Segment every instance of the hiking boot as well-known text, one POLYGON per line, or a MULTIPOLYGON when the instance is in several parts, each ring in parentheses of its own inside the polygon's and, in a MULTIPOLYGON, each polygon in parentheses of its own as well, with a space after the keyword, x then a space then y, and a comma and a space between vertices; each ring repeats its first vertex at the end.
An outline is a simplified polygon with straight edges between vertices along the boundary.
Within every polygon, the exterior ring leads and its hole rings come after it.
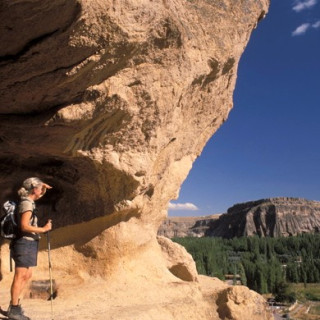
POLYGON ((10 305, 8 310, 7 315, 8 319, 13 320, 32 320, 29 317, 25 316, 23 311, 20 305, 14 306, 15 305, 10 305))

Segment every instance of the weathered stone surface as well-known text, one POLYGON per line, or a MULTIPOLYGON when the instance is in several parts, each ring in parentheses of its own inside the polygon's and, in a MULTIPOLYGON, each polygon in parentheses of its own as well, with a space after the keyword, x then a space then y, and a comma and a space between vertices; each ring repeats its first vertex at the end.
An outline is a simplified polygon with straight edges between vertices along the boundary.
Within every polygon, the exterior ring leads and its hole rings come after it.
POLYGON ((253 235, 277 237, 278 236, 289 236, 304 233, 320 232, 320 202, 316 201, 311 201, 299 198, 289 198, 283 197, 279 198, 264 199, 235 205, 228 210, 226 214, 221 215, 219 219, 211 222, 211 226, 206 233, 207 236, 216 236, 228 238, 253 235))
POLYGON ((165 257, 169 271, 177 277, 185 281, 197 281, 198 275, 195 263, 192 257, 185 249, 185 248, 173 242, 167 238, 162 236, 158 236, 157 239, 161 247, 162 252, 165 257))
POLYGON ((198 280, 201 286, 201 291, 206 300, 210 302, 213 305, 217 305, 217 309, 218 319, 224 319, 245 320, 250 319, 259 320, 263 319, 268 320, 274 319, 274 316, 268 310, 265 299, 262 296, 246 287, 242 286, 230 286, 218 279, 201 275, 199 275, 198 280))
POLYGON ((275 319, 267 310, 266 305, 266 301, 260 295, 255 292, 250 290, 246 287, 242 286, 233 286, 235 287, 230 287, 220 292, 219 293, 217 301, 219 317, 222 319, 232 319, 237 320, 250 319, 254 320, 265 319, 275 319))
POLYGON ((215 220, 219 218, 220 214, 213 215, 202 217, 168 217, 161 225, 158 231, 158 235, 168 237, 166 238, 181 237, 201 237, 205 235, 211 224, 215 220))
POLYGON ((163 220, 163 214, 158 214, 176 194, 196 158, 207 141, 227 117, 232 105, 232 95, 235 83, 238 62, 251 33, 258 20, 267 10, 268 0, 242 2, 234 1, 128 1, 116 3, 112 1, 65 1, 34 0, 14 2, 3 0, 0 13, 2 49, 0 71, 1 76, 0 97, 1 185, 10 188, 13 184, 17 186, 25 176, 40 175, 55 187, 46 199, 46 216, 54 214, 55 227, 77 223, 114 213, 122 220, 129 216, 137 216, 157 212, 158 221, 163 220))
MULTIPOLYGON (((122 1, 106 0, 2 0, 0 6, 0 174, 1 200, 13 198, 21 181, 28 176, 39 176, 55 187, 38 203, 43 222, 49 217, 53 219, 52 248, 59 259, 56 271, 64 279, 77 276, 121 280, 125 288, 142 274, 147 274, 150 283, 156 278, 153 290, 165 282, 175 281, 162 257, 156 238, 157 231, 166 214, 168 202, 177 196, 180 186, 209 138, 227 118, 232 105, 232 96, 235 84, 238 62, 253 29, 268 10, 269 0, 171 0, 126 0, 122 1)), ((201 295, 193 294, 197 302, 192 313, 202 319, 215 317, 207 309, 197 312, 201 295)), ((186 316, 173 311, 166 319, 185 319, 186 316)), ((71 298, 61 290, 61 299, 71 298)), ((137 298, 143 299, 144 292, 138 291, 137 298)))

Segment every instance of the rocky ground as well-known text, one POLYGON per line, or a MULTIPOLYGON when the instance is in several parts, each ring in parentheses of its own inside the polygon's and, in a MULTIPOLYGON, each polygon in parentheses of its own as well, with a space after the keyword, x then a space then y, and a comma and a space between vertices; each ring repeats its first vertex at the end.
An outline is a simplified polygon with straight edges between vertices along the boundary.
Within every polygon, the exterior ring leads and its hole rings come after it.
MULTIPOLYGON (((246 320, 249 314, 251 320, 270 320, 270 315, 267 311, 265 298, 243 286, 230 286, 216 278, 198 275, 196 272, 194 263, 186 253, 184 248, 175 244, 171 246, 171 240, 160 236, 159 241, 163 255, 170 255, 171 259, 168 263, 166 271, 157 267, 151 270, 145 257, 120 261, 118 265, 118 272, 109 277, 103 278, 96 274, 96 270, 92 270, 91 274, 81 268, 79 260, 72 247, 51 250, 52 270, 52 276, 57 285, 57 297, 53 301, 53 317, 51 311, 51 301, 47 301, 48 294, 42 299, 31 299, 29 286, 25 291, 22 305, 27 315, 34 320, 80 320, 84 319, 101 320, 201 320, 205 319, 212 320, 227 319, 246 320), (74 268, 66 270, 60 266, 72 256, 74 268), (183 270, 174 276, 170 269, 175 264, 175 271, 183 270), (182 259, 187 262, 176 262, 182 259), (145 265, 140 261, 146 261, 145 265)), ((6 310, 10 299, 9 292, 13 274, 8 272, 9 268, 8 256, 2 250, 2 263, 3 277, 0 288, 0 306, 6 310)), ((32 281, 49 280, 48 256, 46 250, 39 252, 38 267, 34 268, 32 281)), ((161 261, 156 254, 152 259, 156 267, 161 261)))
MULTIPOLYGON (((39 299, 23 299, 23 307, 26 314, 34 320, 78 320, 82 319, 111 320, 168 320, 188 319, 192 320, 199 319, 226 319, 227 308, 216 309, 214 301, 218 298, 218 291, 229 287, 219 280, 214 278, 200 277, 200 281, 191 285, 180 281, 169 283, 165 286, 153 284, 154 293, 150 296, 150 288, 146 291, 146 295, 142 300, 141 293, 147 285, 141 280, 133 287, 124 285, 121 289, 101 279, 79 280, 79 282, 64 282, 64 279, 60 279, 60 294, 53 302, 53 316, 51 312, 51 302, 39 299), (206 302, 202 302, 204 309, 196 308, 195 304, 200 302, 198 295, 205 296, 206 302), (211 302, 212 308, 208 315, 208 306, 211 302)), ((235 300, 235 305, 243 302, 243 307, 237 310, 238 317, 232 319, 245 320, 248 313, 253 315, 253 319, 270 319, 265 312, 265 307, 256 295, 256 300, 239 301, 235 300)), ((0 290, 1 296, 0 301, 2 308, 6 308, 9 300, 8 291, 8 281, 6 285, 2 285, 0 290)), ((245 287, 238 286, 241 295, 245 292, 250 295, 249 290, 245 287)))

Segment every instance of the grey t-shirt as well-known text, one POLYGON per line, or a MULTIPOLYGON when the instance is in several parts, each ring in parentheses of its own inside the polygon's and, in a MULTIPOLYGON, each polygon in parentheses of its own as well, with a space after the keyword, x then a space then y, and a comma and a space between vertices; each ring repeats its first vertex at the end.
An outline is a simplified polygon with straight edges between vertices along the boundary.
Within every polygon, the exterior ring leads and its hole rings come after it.
MULTIPOLYGON (((36 227, 38 226, 38 219, 34 212, 36 207, 34 201, 27 197, 23 197, 20 202, 19 205, 18 209, 19 219, 21 223, 21 219, 22 215, 25 212, 30 211, 32 212, 32 216, 29 222, 29 225, 36 227)), ((39 239, 39 235, 35 233, 33 233, 21 232, 23 238, 30 240, 37 240, 39 239)))

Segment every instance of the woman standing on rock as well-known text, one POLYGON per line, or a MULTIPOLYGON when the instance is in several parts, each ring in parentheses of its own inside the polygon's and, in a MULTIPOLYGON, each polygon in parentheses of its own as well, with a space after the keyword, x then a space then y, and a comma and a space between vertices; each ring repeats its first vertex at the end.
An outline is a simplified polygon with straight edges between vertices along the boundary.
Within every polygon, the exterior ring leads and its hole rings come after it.
POLYGON ((25 286, 32 275, 32 271, 31 267, 37 266, 38 244, 40 236, 39 234, 49 232, 52 228, 52 224, 50 219, 44 227, 38 227, 38 219, 36 215, 36 210, 35 201, 41 198, 45 193, 47 189, 51 189, 51 186, 43 182, 39 178, 33 177, 25 180, 18 192, 20 200, 17 212, 19 231, 17 238, 12 241, 10 247, 12 257, 15 263, 15 272, 11 288, 11 300, 7 315, 9 319, 20 320, 30 320, 30 318, 24 315, 21 307, 19 303, 20 296, 25 286))

